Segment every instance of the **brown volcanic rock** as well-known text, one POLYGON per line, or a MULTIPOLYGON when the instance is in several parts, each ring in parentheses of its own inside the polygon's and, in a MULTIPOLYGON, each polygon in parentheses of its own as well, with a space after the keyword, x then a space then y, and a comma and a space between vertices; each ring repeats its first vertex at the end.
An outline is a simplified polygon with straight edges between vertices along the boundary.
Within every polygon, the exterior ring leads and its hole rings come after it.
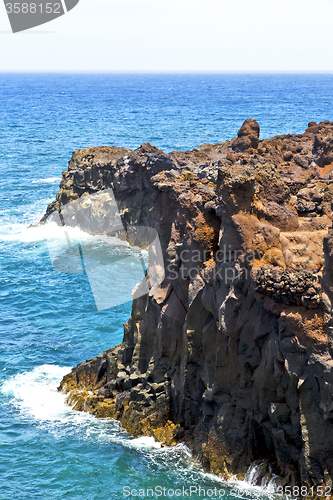
POLYGON ((241 152, 251 148, 257 149, 259 143, 260 127, 256 120, 252 118, 248 118, 250 119, 245 120, 242 126, 238 132, 238 138, 233 141, 232 147, 234 151, 241 152))
POLYGON ((250 118, 245 120, 238 132, 238 137, 241 137, 253 135, 258 137, 259 139, 260 131, 260 127, 256 120, 252 118, 250 118))
MULTIPOLYGON (((68 170, 64 171, 56 202, 48 208, 48 214, 63 207, 68 201, 102 189, 113 188, 124 225, 130 224, 147 225, 156 229, 160 237, 166 271, 165 279, 159 287, 133 302, 131 317, 125 325, 123 343, 76 367, 60 384, 74 407, 97 415, 117 418, 133 434, 148 434, 170 445, 184 439, 209 470, 223 474, 244 473, 251 463, 264 460, 286 485, 295 484, 310 486, 333 478, 333 352, 331 342, 333 327, 332 311, 333 291, 333 242, 331 217, 333 194, 331 157, 333 153, 333 124, 327 121, 319 124, 311 123, 304 134, 280 136, 258 142, 259 126, 251 118, 243 124, 237 139, 214 145, 205 145, 192 151, 166 154, 147 144, 134 151, 111 148, 95 148, 74 153, 68 170)), ((264 466, 260 475, 271 477, 264 466)))

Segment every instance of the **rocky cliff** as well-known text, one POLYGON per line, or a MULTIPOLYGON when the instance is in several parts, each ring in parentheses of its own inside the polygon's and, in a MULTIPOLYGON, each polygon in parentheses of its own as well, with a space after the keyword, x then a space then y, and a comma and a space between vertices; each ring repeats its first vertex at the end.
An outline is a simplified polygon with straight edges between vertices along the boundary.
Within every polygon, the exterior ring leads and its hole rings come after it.
POLYGON ((227 476, 244 473, 252 463, 263 463, 260 475, 278 474, 284 484, 327 484, 333 476, 333 352, 332 344, 333 256, 332 206, 333 188, 333 122, 310 123, 304 134, 279 136, 259 141, 259 126, 254 119, 244 121, 236 139, 215 145, 206 144, 192 151, 164 153, 147 143, 134 151, 111 147, 91 148, 75 152, 64 172, 56 200, 48 208, 44 220, 73 200, 109 188, 113 189, 124 226, 137 225, 153 227, 159 234, 165 265, 165 278, 161 285, 133 302, 131 317, 125 325, 123 342, 74 368, 61 382, 60 390, 68 394, 68 403, 97 416, 116 418, 131 433, 150 435, 167 444, 185 441, 208 470, 227 476))

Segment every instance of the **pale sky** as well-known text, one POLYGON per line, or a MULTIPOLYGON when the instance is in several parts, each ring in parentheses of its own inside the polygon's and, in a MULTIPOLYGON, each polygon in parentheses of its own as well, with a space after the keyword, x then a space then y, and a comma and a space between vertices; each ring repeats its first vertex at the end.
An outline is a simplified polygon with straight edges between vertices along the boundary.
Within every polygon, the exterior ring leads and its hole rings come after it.
POLYGON ((0 70, 89 71, 333 71, 333 0, 195 0, 80 0, 79 4, 67 14, 49 23, 25 32, 12 34, 3 1, 0 6, 0 70))

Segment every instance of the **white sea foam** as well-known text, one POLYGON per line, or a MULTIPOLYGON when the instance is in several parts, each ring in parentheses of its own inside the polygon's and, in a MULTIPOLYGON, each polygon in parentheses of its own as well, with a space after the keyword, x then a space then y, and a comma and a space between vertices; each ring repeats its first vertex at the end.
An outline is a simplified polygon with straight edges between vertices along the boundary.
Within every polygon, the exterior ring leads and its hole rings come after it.
MULTIPOLYGON (((11 225, 9 231, 0 235, 0 239, 9 241, 32 242, 38 242, 44 240, 51 240, 55 241, 57 240, 64 241, 64 227, 58 225, 54 222, 45 224, 41 224, 29 227, 25 224, 15 224, 11 225)), ((66 226, 66 232, 70 239, 76 242, 84 241, 93 237, 92 236, 76 227, 70 227, 66 226)))
POLYGON ((63 376, 70 372, 71 368, 45 364, 30 371, 17 374, 3 383, 0 389, 2 393, 8 396, 11 404, 20 411, 21 418, 32 418, 48 429, 57 434, 69 433, 76 434, 82 439, 95 440, 119 444, 125 447, 145 451, 157 451, 162 450, 167 453, 167 448, 162 448, 160 443, 156 442, 153 437, 144 437, 134 438, 122 430, 118 422, 110 419, 98 419, 89 414, 72 410, 66 403, 66 396, 58 392, 57 388, 63 376), (49 428, 48 423, 53 425, 49 428))
POLYGON ((260 475, 261 464, 257 464, 250 466, 245 477, 245 480, 239 480, 236 478, 229 480, 228 483, 237 493, 237 498, 246 498, 250 500, 251 495, 255 499, 261 498, 264 499, 272 499, 277 497, 276 490, 276 480, 277 476, 273 474, 270 480, 266 478, 262 479, 261 486, 257 485, 258 479, 260 475))
POLYGON ((50 178, 46 178, 35 180, 32 181, 32 184, 52 184, 58 182, 60 182, 61 178, 62 177, 48 177, 50 178))
POLYGON ((28 225, 23 223, 10 224, 9 228, 1 227, 0 240, 27 242, 37 242, 45 240, 55 245, 63 245, 76 244, 90 241, 99 244, 107 244, 110 248, 114 247, 117 252, 122 248, 127 255, 140 254, 147 260, 149 251, 140 249, 136 247, 130 247, 127 242, 114 237, 110 237, 105 235, 93 235, 81 229, 77 226, 60 226, 54 221, 43 224, 38 224, 28 227, 28 225))
POLYGON ((155 441, 154 437, 144 436, 142 437, 141 437, 129 440, 128 443, 131 447, 139 449, 145 449, 149 450, 154 449, 161 449, 161 443, 155 441))
MULTIPOLYGON (((86 427, 87 431, 83 437, 89 437, 89 427, 92 422, 99 422, 93 416, 83 412, 74 411, 71 407, 66 404, 66 395, 56 391, 64 375, 70 372, 72 368, 44 364, 33 369, 33 370, 17 374, 4 382, 0 388, 1 392, 9 397, 10 402, 15 408, 19 410, 22 418, 32 418, 41 424, 51 423, 53 430, 58 433, 63 430, 67 431, 69 423, 72 427, 86 427)), ((91 429, 91 433, 103 432, 103 426, 105 419, 100 421, 102 425, 100 429, 97 428, 91 429)))
POLYGON ((29 372, 25 372, 17 375, 4 382, 0 391, 10 397, 12 402, 24 415, 32 417, 38 420, 56 420, 63 419, 64 413, 68 413, 68 408, 65 404, 65 396, 57 391, 57 387, 62 377, 71 370, 67 367, 61 367, 54 365, 42 365, 29 372))
POLYGON ((153 437, 146 437, 134 438, 122 430, 118 422, 110 419, 98 419, 90 414, 73 410, 66 403, 66 396, 56 390, 64 375, 72 370, 68 367, 63 367, 45 364, 37 367, 30 371, 17 374, 4 382, 0 388, 1 392, 8 396, 10 403, 20 412, 21 418, 31 418, 44 426, 51 422, 52 427, 45 427, 58 434, 71 432, 79 435, 80 439, 89 439, 115 443, 132 448, 146 450, 161 449, 161 444, 156 442, 153 437))
POLYGON ((40 200, 27 206, 7 209, 0 211, 0 214, 5 214, 1 221, 0 236, 0 241, 32 241, 42 239, 42 238, 37 237, 36 231, 35 234, 29 226, 32 224, 37 224, 43 216, 45 212, 45 207, 50 203, 51 199, 43 199, 45 200, 40 200))

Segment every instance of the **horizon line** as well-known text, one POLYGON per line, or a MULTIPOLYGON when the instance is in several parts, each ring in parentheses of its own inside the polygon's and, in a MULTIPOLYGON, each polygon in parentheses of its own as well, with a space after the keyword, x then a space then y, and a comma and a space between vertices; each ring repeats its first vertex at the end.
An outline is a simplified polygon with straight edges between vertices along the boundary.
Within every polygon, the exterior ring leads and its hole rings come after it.
POLYGON ((64 69, 48 70, 37 69, 29 70, 26 69, 22 70, 0 70, 0 74, 10 74, 8 73, 25 74, 33 73, 44 74, 136 74, 140 75, 155 74, 187 74, 200 75, 209 74, 213 75, 222 74, 230 75, 241 74, 241 75, 248 74, 279 75, 307 75, 305 74, 314 75, 328 75, 333 74, 333 70, 68 70, 64 69))

